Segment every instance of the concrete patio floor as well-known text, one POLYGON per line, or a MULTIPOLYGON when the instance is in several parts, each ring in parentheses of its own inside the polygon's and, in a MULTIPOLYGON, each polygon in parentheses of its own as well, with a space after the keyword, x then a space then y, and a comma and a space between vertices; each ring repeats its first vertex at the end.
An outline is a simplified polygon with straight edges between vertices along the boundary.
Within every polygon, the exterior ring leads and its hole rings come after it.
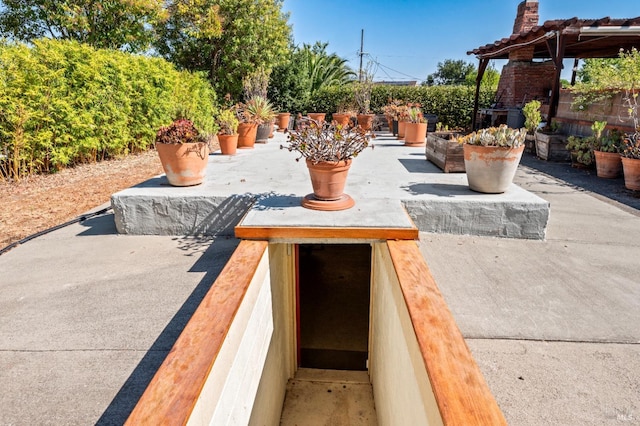
MULTIPOLYGON (((639 424, 640 416, 640 213, 521 165, 515 183, 551 203, 551 213, 545 241, 427 233, 420 232, 420 248, 507 420, 513 425, 561 424, 566 425, 639 424)), ((51 233, 19 246, 0 257, 0 425, 95 424, 110 425, 123 423, 190 316, 239 242, 235 238, 117 235, 113 214, 107 214, 51 233)))

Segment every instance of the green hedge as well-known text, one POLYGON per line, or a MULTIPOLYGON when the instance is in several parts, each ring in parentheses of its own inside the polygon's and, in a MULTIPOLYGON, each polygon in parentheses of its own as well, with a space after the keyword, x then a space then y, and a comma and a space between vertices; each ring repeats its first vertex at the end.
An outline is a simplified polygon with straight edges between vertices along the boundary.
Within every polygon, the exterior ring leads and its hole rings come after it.
POLYGON ((174 66, 162 59, 136 56, 113 50, 98 50, 76 42, 40 39, 31 46, 6 42, 0 43, 0 178, 18 179, 33 173, 49 172, 80 163, 120 156, 147 149, 152 145, 158 127, 170 123, 178 114, 193 119, 198 127, 209 134, 214 132, 215 95, 205 76, 177 71, 174 66))
MULTIPOLYGON (((438 114, 438 121, 452 128, 470 128, 473 109, 475 87, 463 86, 419 86, 415 87, 401 86, 381 86, 374 86, 371 97, 371 107, 374 112, 381 113, 383 107, 387 104, 389 99, 399 99, 409 102, 421 104, 425 113, 438 114)), ((349 86, 342 87, 332 87, 322 90, 306 107, 306 111, 335 112, 339 104, 353 99, 353 89, 349 86)), ((495 90, 483 89, 480 92, 479 104, 481 108, 487 107, 492 103, 495 96, 495 90)))

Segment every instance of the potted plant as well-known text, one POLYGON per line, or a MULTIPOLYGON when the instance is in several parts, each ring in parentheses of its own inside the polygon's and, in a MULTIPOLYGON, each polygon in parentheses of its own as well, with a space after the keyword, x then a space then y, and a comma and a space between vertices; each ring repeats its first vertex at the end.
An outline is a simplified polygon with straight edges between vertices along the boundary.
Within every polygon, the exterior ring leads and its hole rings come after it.
POLYGON ((625 188, 636 191, 640 191, 640 132, 636 131, 635 133, 625 135, 622 156, 622 161, 625 185, 625 188))
POLYGON ((535 133, 535 137, 536 153, 537 157, 543 160, 566 161, 570 161, 570 153, 566 148, 567 140, 567 136, 561 133, 561 125, 557 121, 553 121, 535 133))
POLYGON ((347 175, 353 159, 369 145, 369 136, 362 128, 349 126, 345 127, 330 123, 307 119, 301 124, 299 129, 290 132, 287 149, 301 154, 295 161, 305 158, 312 182, 313 193, 305 196, 301 204, 305 207, 316 210, 332 211, 348 209, 355 204, 354 200, 344 192, 347 175))
POLYGON ((218 138, 222 155, 233 155, 236 153, 238 142, 238 135, 237 131, 239 122, 234 111, 229 109, 223 109, 217 117, 217 122, 219 127, 218 138))
POLYGON ((603 136, 596 141, 594 148, 594 154, 596 166, 597 176, 603 178, 617 178, 622 172, 622 162, 620 152, 621 152, 624 138, 622 133, 616 129, 612 129, 606 136, 603 136))
POLYGON ((524 149, 524 142, 526 134, 526 128, 512 129, 503 124, 498 127, 494 127, 478 130, 458 140, 463 146, 465 168, 470 189, 481 193, 501 193, 505 192, 513 180, 524 149))
POLYGON ((425 146, 426 142, 427 126, 427 121, 423 117, 420 107, 416 104, 409 107, 407 111, 408 116, 408 120, 405 124, 405 145, 417 147, 425 146))
POLYGON ((287 112, 281 112, 277 114, 276 119, 276 123, 278 127, 277 131, 280 132, 284 132, 289 126, 290 118, 291 114, 287 112))
POLYGON ((309 119, 320 122, 320 123, 324 122, 326 117, 326 113, 318 112, 309 112, 307 115, 309 119))
POLYGON ((362 127, 363 130, 367 131, 371 131, 373 127, 373 120, 375 115, 371 113, 370 103, 371 105, 371 94, 373 87, 373 77, 368 70, 363 72, 362 77, 359 82, 354 82, 354 98, 358 108, 358 113, 357 117, 358 125, 362 127))
POLYGON ((344 127, 351 125, 351 120, 357 116, 356 110, 351 102, 341 102, 337 107, 336 113, 332 114, 332 119, 338 124, 344 127))
POLYGON ((522 110, 525 120, 524 125, 527 130, 527 134, 525 140, 525 151, 531 153, 535 154, 536 150, 535 145, 535 134, 541 122, 541 115, 540 111, 541 103, 535 99, 525 104, 522 110))
POLYGON ((243 149, 253 149, 255 144, 259 122, 253 114, 251 109, 245 104, 235 104, 233 108, 239 121, 238 130, 238 148, 243 149))
POLYGON ((399 105, 398 108, 398 128, 397 139, 401 140, 405 138, 406 124, 409 120, 408 109, 409 111, 409 106, 405 105, 399 105))
POLYGON ((383 107, 383 112, 388 122, 390 132, 396 137, 398 133, 398 122, 400 114, 400 107, 403 101, 396 99, 389 99, 388 104, 383 107))
POLYGON ((255 143, 267 143, 271 130, 271 125, 275 117, 275 113, 272 105, 267 98, 260 96, 254 96, 245 103, 245 111, 252 117, 254 122, 258 124, 256 131, 256 136, 255 143))
POLYGON ((174 186, 190 186, 202 183, 205 177, 208 160, 208 149, 207 138, 198 131, 192 121, 183 118, 176 120, 168 126, 161 127, 156 134, 155 143, 163 169, 170 184, 174 186))

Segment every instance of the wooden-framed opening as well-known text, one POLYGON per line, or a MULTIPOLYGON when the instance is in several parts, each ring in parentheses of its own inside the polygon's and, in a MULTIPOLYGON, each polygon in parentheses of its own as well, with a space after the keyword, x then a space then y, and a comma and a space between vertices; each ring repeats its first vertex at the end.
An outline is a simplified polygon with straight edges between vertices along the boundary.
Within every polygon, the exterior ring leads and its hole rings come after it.
POLYGON ((297 367, 339 370, 367 370, 369 347, 372 248, 370 244, 296 244, 296 307, 297 367))

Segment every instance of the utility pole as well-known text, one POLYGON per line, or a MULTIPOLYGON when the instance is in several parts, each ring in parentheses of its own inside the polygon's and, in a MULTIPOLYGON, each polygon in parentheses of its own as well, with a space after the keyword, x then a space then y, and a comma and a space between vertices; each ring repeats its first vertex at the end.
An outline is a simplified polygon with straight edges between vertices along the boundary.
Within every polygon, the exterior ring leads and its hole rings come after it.
POLYGON ((359 82, 362 82, 363 62, 363 58, 364 54, 363 50, 364 42, 364 29, 362 29, 361 32, 361 43, 359 55, 360 57, 359 76, 359 82))

